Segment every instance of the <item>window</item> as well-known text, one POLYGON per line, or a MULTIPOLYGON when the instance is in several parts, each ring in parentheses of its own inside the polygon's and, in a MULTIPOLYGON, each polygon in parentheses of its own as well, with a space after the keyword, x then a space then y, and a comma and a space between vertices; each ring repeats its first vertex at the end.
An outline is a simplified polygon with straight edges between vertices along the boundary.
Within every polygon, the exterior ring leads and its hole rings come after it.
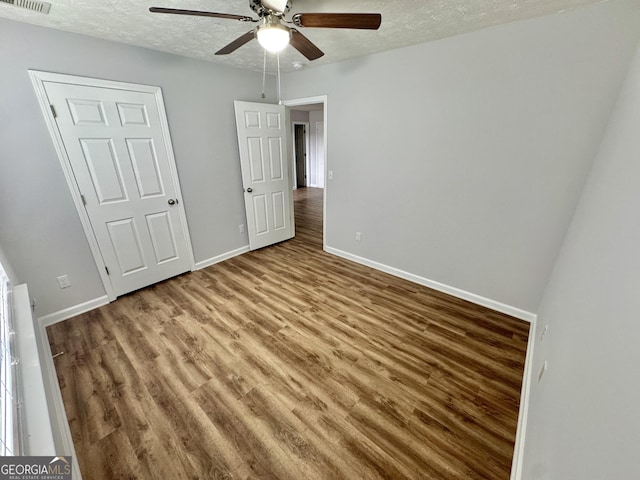
POLYGON ((0 388, 0 456, 14 455, 14 390, 15 377, 13 373, 14 363, 12 355, 14 338, 12 320, 11 291, 8 277, 0 263, 0 388))

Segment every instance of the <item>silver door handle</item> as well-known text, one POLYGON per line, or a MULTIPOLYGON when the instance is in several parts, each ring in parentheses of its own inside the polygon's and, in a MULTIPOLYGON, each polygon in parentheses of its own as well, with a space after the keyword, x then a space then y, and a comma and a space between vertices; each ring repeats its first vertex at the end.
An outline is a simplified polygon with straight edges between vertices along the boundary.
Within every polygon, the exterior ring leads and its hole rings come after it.
POLYGON ((168 202, 169 205, 173 205, 177 203, 177 200, 171 199, 169 199, 168 202))
POLYGON ((248 187, 246 190, 246 192, 250 193, 254 190, 250 187, 248 187))

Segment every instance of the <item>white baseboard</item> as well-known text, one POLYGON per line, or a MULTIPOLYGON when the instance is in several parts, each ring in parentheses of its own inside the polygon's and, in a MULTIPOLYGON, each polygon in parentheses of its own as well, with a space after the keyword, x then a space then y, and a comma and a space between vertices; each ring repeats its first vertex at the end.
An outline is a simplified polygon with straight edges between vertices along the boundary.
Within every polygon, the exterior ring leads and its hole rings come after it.
POLYGON ((383 264, 331 247, 326 246, 324 250, 330 253, 355 262, 413 282, 456 297, 514 317, 529 322, 533 322, 537 316, 533 313, 469 292, 432 280, 383 264))
POLYGON ((524 456, 524 450, 526 437, 527 419, 528 415, 532 376, 536 329, 537 318, 531 322, 529 333, 527 350, 521 391, 519 413, 514 450, 510 480, 521 480, 524 456))
POLYGON ((56 451, 56 455, 70 455, 72 458, 72 475, 74 479, 81 480, 82 478, 62 397, 58 382, 56 371, 46 331, 46 325, 40 318, 35 324, 35 336, 39 355, 45 393, 56 451))
MULTIPOLYGON (((88 301, 38 318, 38 322, 46 327, 110 303, 108 295, 103 296, 88 301)), ((197 263, 195 265, 196 270, 221 262, 230 258, 240 255, 249 251, 249 246, 247 245, 239 248, 197 263)))
POLYGON ((244 246, 239 248, 222 254, 199 262, 195 263, 196 270, 199 270, 209 266, 223 261, 245 253, 250 251, 248 244, 244 246))
POLYGON ((520 319, 530 323, 528 342, 521 391, 520 403, 516 437, 510 480, 521 480, 526 435, 527 419, 532 378, 532 367, 537 315, 533 313, 508 305, 450 286, 391 267, 326 245, 325 251, 338 256, 433 289, 520 319))
POLYGON ((96 298, 80 304, 37 318, 39 323, 46 327, 86 312, 107 304, 109 303, 109 299, 107 295, 96 298))

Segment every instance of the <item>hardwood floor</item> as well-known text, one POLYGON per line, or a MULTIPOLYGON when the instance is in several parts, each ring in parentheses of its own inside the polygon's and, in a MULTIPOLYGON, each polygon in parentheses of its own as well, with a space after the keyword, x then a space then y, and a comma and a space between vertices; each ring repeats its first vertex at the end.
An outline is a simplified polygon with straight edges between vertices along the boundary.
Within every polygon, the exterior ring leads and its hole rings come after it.
POLYGON ((322 190, 304 189, 296 192, 296 238, 135 292, 101 308, 50 327, 48 332, 53 352, 67 352, 55 359, 58 378, 84 480, 121 479, 509 479, 528 331, 526 323, 322 252, 322 190))

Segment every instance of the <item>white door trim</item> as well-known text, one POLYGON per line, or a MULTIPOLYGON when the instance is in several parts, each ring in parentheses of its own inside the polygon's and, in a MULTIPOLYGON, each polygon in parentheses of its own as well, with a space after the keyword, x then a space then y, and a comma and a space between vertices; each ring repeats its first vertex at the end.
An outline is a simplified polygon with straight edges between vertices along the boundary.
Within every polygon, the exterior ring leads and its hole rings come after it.
MULTIPOLYGON (((315 128, 314 135, 315 139, 314 152, 314 156, 316 165, 317 165, 321 156, 319 153, 319 147, 321 144, 318 140, 319 134, 318 136, 318 131, 322 126, 323 132, 323 137, 324 135, 325 122, 324 121, 320 122, 315 122, 315 128)), ((326 173, 323 177, 322 182, 317 182, 318 186, 322 185, 321 189, 326 186, 327 178, 326 180, 326 173)), ((325 157, 325 152, 323 147, 323 152, 322 159, 324 165, 325 157)), ((319 174, 318 169, 316 167, 316 175, 318 178, 319 174)), ((324 144, 321 145, 324 147, 324 144)))
POLYGON ((323 192, 323 250, 326 250, 326 227, 327 223, 326 218, 327 210, 326 205, 327 195, 327 191, 329 187, 328 170, 329 161, 328 148, 328 95, 319 95, 319 96, 300 98, 287 100, 283 100, 281 103, 288 107, 294 107, 296 106, 323 103, 324 119, 325 126, 324 131, 324 147, 325 157, 324 170, 325 186, 323 192))
MULTIPOLYGON (((171 142, 163 97, 160 87, 135 84, 33 70, 28 71, 49 132, 77 211, 86 237, 109 301, 115 300, 116 295, 109 276, 106 272, 104 262, 86 210, 83 205, 79 188, 76 182, 66 150, 49 103, 44 84, 46 81, 122 90, 127 90, 153 94, 160 116, 160 123, 167 152, 169 166, 177 198, 182 199, 173 149, 171 142)), ((184 230, 191 272, 195 270, 195 261, 183 201, 177 204, 181 224, 184 230)))
POLYGON ((297 170, 296 161, 295 154, 296 156, 295 143, 295 126, 300 125, 305 126, 305 132, 304 136, 306 157, 305 160, 305 166, 307 178, 305 182, 305 186, 309 186, 308 178, 310 166, 309 161, 310 146, 309 131, 310 126, 309 122, 296 121, 292 121, 292 142, 293 154, 291 158, 293 166, 293 174, 292 178, 293 190, 297 190, 297 170))

